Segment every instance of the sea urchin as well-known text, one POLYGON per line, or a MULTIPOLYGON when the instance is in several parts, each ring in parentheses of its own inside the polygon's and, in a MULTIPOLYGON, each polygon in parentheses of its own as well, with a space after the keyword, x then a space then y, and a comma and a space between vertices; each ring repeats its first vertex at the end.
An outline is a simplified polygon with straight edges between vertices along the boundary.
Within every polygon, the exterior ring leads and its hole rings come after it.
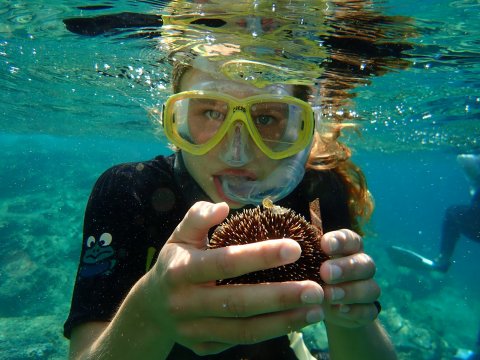
POLYGON ((232 216, 215 229, 209 243, 209 248, 213 249, 233 245, 240 245, 274 239, 290 238, 297 241, 301 245, 302 253, 300 259, 293 263, 274 268, 253 272, 234 278, 218 280, 217 284, 221 285, 230 284, 249 284, 298 280, 312 280, 322 284, 319 272, 320 266, 328 257, 322 250, 320 246, 320 239, 322 235, 321 229, 308 223, 303 216, 296 214, 293 210, 275 206, 264 206, 264 208, 258 207, 244 210, 240 213, 232 216))

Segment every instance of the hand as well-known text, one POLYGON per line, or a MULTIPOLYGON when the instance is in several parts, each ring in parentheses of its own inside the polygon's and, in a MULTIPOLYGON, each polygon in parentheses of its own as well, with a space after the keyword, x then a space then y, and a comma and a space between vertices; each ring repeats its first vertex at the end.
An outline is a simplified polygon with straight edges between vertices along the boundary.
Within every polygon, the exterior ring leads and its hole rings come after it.
POLYGON ((321 240, 322 249, 333 258, 323 263, 320 269, 321 278, 326 283, 324 287, 325 299, 324 309, 326 322, 349 328, 360 327, 373 321, 378 315, 378 311, 373 302, 377 300, 380 294, 380 288, 373 278, 376 268, 372 259, 363 252, 363 242, 361 237, 353 231, 346 229, 325 233, 321 240))
POLYGON ((215 280, 233 277, 254 271, 275 267, 294 262, 300 257, 301 249, 296 241, 289 239, 270 240, 257 243, 210 250, 206 250, 208 229, 226 219, 229 209, 226 203, 215 204, 200 202, 193 205, 160 252, 158 259, 151 271, 146 275, 145 284, 148 294, 148 316, 153 317, 163 337, 171 334, 172 343, 177 342, 202 355, 220 352, 234 345, 255 343, 283 335, 323 319, 323 311, 320 305, 323 300, 323 291, 319 284, 309 281, 248 285, 232 285, 216 286, 215 280))

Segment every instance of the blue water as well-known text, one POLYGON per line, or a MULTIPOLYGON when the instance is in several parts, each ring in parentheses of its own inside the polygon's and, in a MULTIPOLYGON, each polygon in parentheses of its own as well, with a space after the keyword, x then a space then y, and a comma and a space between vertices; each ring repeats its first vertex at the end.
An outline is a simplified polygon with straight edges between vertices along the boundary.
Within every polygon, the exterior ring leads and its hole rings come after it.
MULTIPOLYGON (((119 39, 74 37, 65 30, 60 20, 80 13, 73 7, 97 2, 42 1, 22 2, 3 1, 0 5, 0 217, 0 359, 64 359, 69 344, 62 336, 62 326, 67 313, 80 250, 83 211, 94 181, 107 167, 121 162, 142 160, 169 153, 165 142, 154 136, 154 127, 147 117, 147 108, 162 100, 167 91, 162 88, 159 95, 146 85, 142 76, 135 81, 99 76, 94 67, 125 68, 135 75, 142 69, 161 83, 163 72, 151 64, 142 64, 142 39, 127 47, 119 39)), ((385 252, 389 245, 400 245, 433 258, 437 254, 443 213, 450 205, 469 202, 469 184, 455 160, 457 153, 478 151, 480 138, 479 5, 477 1, 384 2, 388 13, 413 17, 424 31, 412 41, 426 46, 414 49, 415 59, 413 66, 373 79, 371 85, 358 88, 352 108, 360 115, 363 137, 348 134, 346 141, 353 149, 353 159, 363 168, 376 203, 376 210, 367 229, 366 248, 378 264, 377 278, 382 287, 383 321, 398 349, 401 359, 451 359, 456 348, 473 348, 480 318, 480 284, 478 280, 480 245, 462 238, 455 251, 454 264, 447 274, 420 273, 394 266, 385 252)), ((148 3, 125 2, 123 10, 147 10, 148 3)))

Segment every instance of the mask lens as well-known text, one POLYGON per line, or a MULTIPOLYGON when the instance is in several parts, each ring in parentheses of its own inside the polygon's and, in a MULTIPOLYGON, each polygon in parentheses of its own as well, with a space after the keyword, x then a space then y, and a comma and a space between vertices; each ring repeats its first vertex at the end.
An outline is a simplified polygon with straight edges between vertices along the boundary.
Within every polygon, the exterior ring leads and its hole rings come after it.
POLYGON ((229 106, 227 102, 220 100, 201 97, 192 97, 177 100, 174 105, 172 113, 174 126, 179 137, 188 142, 195 145, 199 145, 207 143, 218 131, 223 124, 227 116, 229 110, 229 106))
POLYGON ((303 131, 304 113, 303 109, 299 105, 286 102, 274 101, 254 103, 250 108, 250 114, 252 121, 260 136, 264 144, 271 150, 275 152, 283 151, 291 147, 299 138, 299 134, 303 131))

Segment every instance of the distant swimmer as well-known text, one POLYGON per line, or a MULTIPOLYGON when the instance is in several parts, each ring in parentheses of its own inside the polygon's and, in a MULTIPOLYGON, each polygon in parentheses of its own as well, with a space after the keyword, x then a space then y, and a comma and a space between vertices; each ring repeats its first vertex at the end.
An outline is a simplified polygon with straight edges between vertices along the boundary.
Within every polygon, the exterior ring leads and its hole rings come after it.
POLYGON ((398 265, 413 268, 419 268, 436 270, 442 272, 447 272, 451 264, 451 260, 457 243, 459 239, 462 235, 475 242, 480 243, 480 154, 462 154, 457 156, 457 161, 462 168, 471 186, 470 193, 472 197, 469 205, 464 204, 451 206, 446 210, 443 221, 441 238, 440 253, 433 261, 415 252, 398 246, 393 246, 388 249, 388 253, 392 260, 398 265))
MULTIPOLYGON (((451 264, 453 255, 457 242, 462 235, 476 243, 480 243, 480 154, 462 154, 457 156, 457 161, 462 168, 470 184, 470 193, 472 197, 469 205, 455 205, 451 206, 446 210, 443 221, 441 237, 440 253, 433 261, 413 251, 397 246, 393 246, 387 249, 389 255, 393 262, 400 266, 403 266, 415 269, 425 269, 438 271, 443 273, 447 272, 451 264)), ((459 349, 452 360, 480 360, 480 332, 479 330, 474 350, 459 349)))

